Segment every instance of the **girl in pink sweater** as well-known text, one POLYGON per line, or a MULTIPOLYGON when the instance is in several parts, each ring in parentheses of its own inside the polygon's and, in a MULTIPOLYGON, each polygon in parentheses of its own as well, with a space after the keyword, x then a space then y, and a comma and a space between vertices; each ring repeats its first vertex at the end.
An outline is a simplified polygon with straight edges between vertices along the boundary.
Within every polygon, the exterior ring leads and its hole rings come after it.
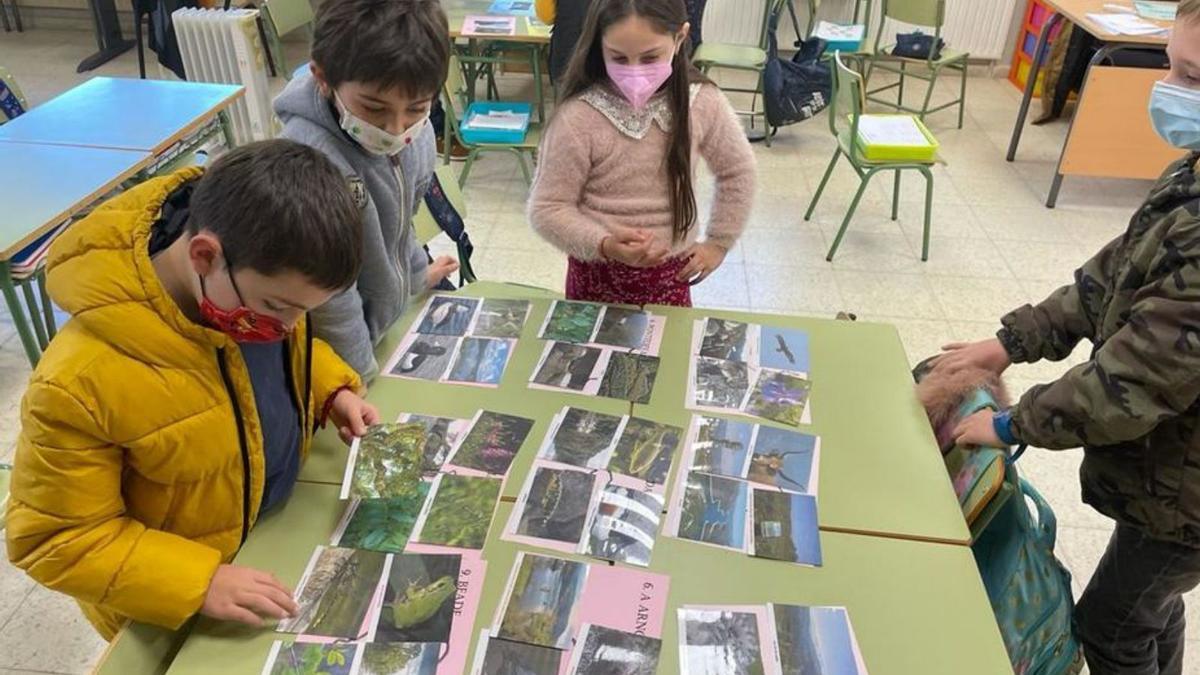
POLYGON ((543 139, 528 215, 535 231, 569 255, 566 295, 570 299, 629 304, 666 304, 691 306, 690 286, 703 281, 719 267, 747 224, 755 189, 755 159, 737 117, 723 93, 690 64, 687 15, 683 0, 593 0, 581 39, 575 51, 564 82, 563 100, 543 139), (716 178, 716 192, 703 241, 699 241, 698 211, 693 187, 695 155, 703 158, 716 178))

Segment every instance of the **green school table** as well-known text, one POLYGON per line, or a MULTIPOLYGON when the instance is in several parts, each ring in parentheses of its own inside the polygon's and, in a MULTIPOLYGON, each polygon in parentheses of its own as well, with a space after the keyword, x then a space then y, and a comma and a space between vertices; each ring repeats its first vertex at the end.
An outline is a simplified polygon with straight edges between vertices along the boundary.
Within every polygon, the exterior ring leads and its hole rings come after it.
POLYGON ((234 147, 225 110, 244 94, 243 86, 192 82, 96 77, 64 93, 0 127, 0 141, 93 147, 143 151, 156 156, 161 155, 215 119, 219 119, 229 147, 234 147))
MULTIPOLYGON (((630 402, 600 397, 588 397, 559 392, 530 389, 527 384, 540 357, 544 343, 536 338, 553 299, 560 296, 550 291, 523 286, 490 282, 476 282, 461 290, 460 295, 473 297, 530 299, 532 307, 525 329, 498 388, 442 384, 380 375, 371 383, 367 400, 378 407, 383 421, 393 421, 402 413, 417 413, 470 419, 478 410, 484 409, 534 419, 535 425, 509 471, 503 494, 510 498, 516 496, 553 417, 566 405, 578 405, 615 415, 629 414, 630 402)), ((330 428, 317 435, 299 480, 341 485, 345 471, 348 449, 330 428)), ((425 302, 423 298, 415 303, 391 329, 377 348, 376 355, 381 369, 385 367, 411 326, 424 310, 425 302)))
MULTIPOLYGON (((799 567, 659 537, 651 571, 670 574, 670 590, 663 625, 662 675, 678 674, 677 608, 684 605, 781 603, 846 606, 871 675, 998 675, 1012 672, 969 548, 964 547, 825 532, 821 534, 826 564, 820 568, 799 567)), ((268 629, 254 629, 201 619, 177 634, 141 626, 123 633, 97 668, 97 673, 141 673, 255 675, 261 671, 273 640, 285 637, 268 629)), ((286 585, 297 583, 315 546, 326 543, 344 507, 333 485, 299 484, 290 502, 280 511, 264 518, 256 527, 236 561, 274 572, 286 585)), ((513 505, 500 503, 484 553, 487 563, 485 588, 472 636, 493 623, 518 547, 498 537, 513 505)))
POLYGON ((812 426, 799 429, 821 437, 818 492, 820 525, 829 530, 968 545, 970 537, 926 416, 915 396, 907 359, 897 332, 891 325, 709 310, 650 306, 647 311, 668 316, 659 375, 649 405, 635 405, 633 414, 686 427, 693 413, 685 408, 693 325, 696 319, 709 316, 801 329, 808 333, 810 342, 812 426))
MULTIPOLYGON (((492 4, 492 0, 443 0, 442 4, 447 14, 450 29, 450 33, 453 38, 468 37, 462 35, 462 29, 465 18, 470 15, 501 16, 506 15, 489 15, 488 10, 492 4)), ((518 42, 536 44, 549 44, 549 36, 537 33, 530 33, 528 29, 528 23, 523 16, 516 16, 516 30, 514 35, 499 36, 505 42, 518 42)), ((478 39, 486 39, 479 36, 469 36, 478 39)), ((531 17, 536 20, 536 16, 531 17)))
POLYGON ((35 366, 55 329, 53 315, 42 283, 42 317, 38 317, 38 308, 32 285, 33 277, 14 283, 11 270, 12 258, 24 248, 147 167, 154 160, 149 152, 22 143, 0 143, 0 235, 0 286, 31 365, 35 366), (28 311, 19 303, 16 286, 22 286, 28 311))

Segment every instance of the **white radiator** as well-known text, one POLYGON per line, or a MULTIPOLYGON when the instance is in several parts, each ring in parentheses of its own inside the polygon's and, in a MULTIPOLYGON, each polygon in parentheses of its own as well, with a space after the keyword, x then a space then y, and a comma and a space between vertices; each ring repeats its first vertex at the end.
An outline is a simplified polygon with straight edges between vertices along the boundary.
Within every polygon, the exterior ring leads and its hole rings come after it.
POLYGON ((243 85, 246 89, 244 97, 229 110, 237 145, 274 137, 279 127, 272 111, 267 69, 267 59, 258 28, 258 11, 243 9, 212 9, 186 8, 174 11, 172 18, 188 80, 194 81, 243 85))
MULTIPOLYGON (((946 21, 942 33, 948 45, 957 50, 969 52, 973 59, 998 61, 1006 59, 1005 48, 1013 26, 1014 13, 1017 0, 948 0, 946 21)), ((763 14, 764 0, 709 0, 705 10, 703 38, 708 41, 756 44, 763 14)), ((824 0, 818 12, 818 18, 832 21, 849 22, 853 15, 854 0, 824 0)), ((795 38, 790 19, 785 12, 780 24, 779 41, 781 48, 789 48, 795 38)), ((896 32, 908 32, 916 28, 888 21, 884 28, 884 44, 893 42, 896 32)), ((807 0, 793 0, 802 30, 807 26, 807 0)), ((869 23, 870 40, 874 41, 874 32, 882 6, 881 0, 874 0, 873 9, 874 15, 869 23)))

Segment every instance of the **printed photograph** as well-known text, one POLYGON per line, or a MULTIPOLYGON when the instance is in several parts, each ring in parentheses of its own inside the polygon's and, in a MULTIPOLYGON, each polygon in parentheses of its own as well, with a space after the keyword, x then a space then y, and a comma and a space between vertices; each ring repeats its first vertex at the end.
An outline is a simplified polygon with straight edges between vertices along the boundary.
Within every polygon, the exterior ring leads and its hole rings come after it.
POLYGON ((482 549, 485 542, 495 506, 500 494, 501 484, 500 479, 442 474, 421 530, 415 539, 423 543, 469 549, 482 549))
POLYGON ((765 426, 760 426, 751 457, 747 477, 750 481, 794 492, 811 493, 810 487, 817 439, 813 436, 792 431, 765 426))
POLYGON ((802 423, 811 385, 808 380, 788 373, 763 370, 749 399, 746 408, 747 413, 766 419, 793 426, 797 426, 802 423))
POLYGON ((577 544, 581 541, 588 514, 595 481, 595 474, 585 472, 536 467, 517 528, 517 534, 543 539, 577 544))
POLYGON ((348 496, 369 499, 385 499, 414 496, 418 490, 421 479, 422 452, 425 441, 425 428, 419 424, 384 423, 370 427, 365 435, 358 440, 353 471, 351 475, 348 496))
POLYGON ((515 339, 520 337, 527 319, 531 306, 527 300, 489 299, 484 300, 471 333, 476 336, 509 339, 515 339))
POLYGON ((639 404, 649 404, 658 372, 660 361, 659 357, 619 352, 612 353, 599 388, 598 395, 628 401, 639 404))
POLYGON ((809 372, 809 341, 807 332, 796 329, 787 329, 761 326, 759 360, 762 367, 793 372, 809 372))
POLYGON ((435 296, 431 301, 417 328, 416 332, 427 335, 446 336, 461 336, 465 335, 473 317, 476 308, 481 301, 475 298, 435 296))
POLYGON ((747 484, 733 479, 692 472, 687 476, 677 537, 744 551, 746 547, 746 518, 749 498, 747 484))
POLYGON ((382 573, 386 555, 378 552, 330 547, 318 547, 310 572, 295 595, 299 610, 295 616, 281 622, 277 630, 281 632, 355 640, 365 639, 366 635, 363 624, 382 573))
POLYGON ((743 361, 749 327, 747 323, 713 318, 707 318, 704 323, 704 333, 699 350, 698 356, 721 360, 743 361))
POLYGON ((774 604, 773 608, 776 634, 780 655, 783 675, 866 675, 859 667, 852 630, 847 611, 839 607, 809 607, 774 604))
POLYGON ((616 434, 622 421, 621 417, 578 408, 568 408, 563 415, 560 423, 552 438, 541 454, 543 458, 553 461, 587 468, 600 469, 607 467, 616 434))
POLYGON ((682 430, 676 427, 633 417, 628 420, 615 448, 608 466, 608 471, 637 478, 653 484, 662 484, 667 480, 673 458, 680 441, 682 430))
POLYGON ((382 608, 376 627, 374 642, 449 642, 461 561, 458 555, 397 554, 392 557, 382 608))
POLYGON ((352 667, 358 645, 341 643, 322 644, 318 643, 276 642, 272 649, 272 658, 264 672, 270 675, 352 675, 352 667))
POLYGON ((649 314, 636 309, 630 309, 619 307, 607 307, 592 343, 631 349, 641 348, 649 323, 649 314))
POLYGON ((679 609, 682 616, 684 671, 685 675, 766 675, 762 650, 757 617, 754 613, 727 610, 691 609, 679 609))
POLYGON ((340 547, 360 549, 389 553, 398 553, 404 550, 429 490, 429 483, 422 480, 416 493, 406 497, 389 499, 371 499, 355 501, 349 508, 354 509, 344 530, 335 544, 340 547))
POLYGON ((540 338, 550 340, 574 343, 590 343, 604 305, 565 301, 560 300, 554 303, 547 323, 540 338))
POLYGON ((439 471, 448 458, 453 447, 470 422, 466 420, 413 414, 405 416, 402 421, 407 424, 419 424, 425 429, 425 438, 422 449, 422 458, 421 469, 424 474, 431 474, 439 471))
POLYGON ((710 417, 698 418, 697 433, 693 448, 692 470, 700 472, 733 477, 741 477, 746 469, 746 463, 755 426, 748 422, 740 422, 710 417))
POLYGON ((520 557, 518 571, 495 637, 565 650, 571 646, 570 619, 582 593, 587 574, 587 564, 556 558, 526 553, 520 557))
POLYGON ((533 427, 533 420, 489 411, 483 411, 467 433, 459 447, 449 460, 453 465, 499 475, 505 474, 533 427))
POLYGON ((496 638, 487 638, 485 654, 478 675, 558 675, 562 656, 562 652, 557 649, 496 638))
POLYGON ((736 361, 698 357, 695 366, 694 403, 699 406, 734 410, 739 410, 750 387, 748 368, 746 364, 736 361))
POLYGON ((458 337, 418 335, 390 371, 390 375, 436 381, 445 374, 456 351, 458 337))
POLYGON ((581 643, 576 645, 579 654, 571 675, 656 675, 661 647, 661 640, 587 623, 581 632, 581 643))
POLYGON ((550 347, 533 379, 534 383, 546 386, 582 392, 592 379, 592 374, 602 353, 598 348, 562 342, 556 342, 550 347))
POLYGON ((645 567, 649 565, 664 506, 664 498, 656 494, 613 485, 605 486, 601 494, 597 512, 591 526, 586 551, 591 557, 645 567))
POLYGON ((443 647, 441 643, 368 643, 363 645, 363 650, 360 668, 354 675, 435 675, 443 647))
POLYGON ((818 524, 816 499, 809 495, 787 493, 770 490, 755 489, 753 496, 754 534, 754 556, 819 567, 822 562, 818 524))
POLYGON ((510 355, 513 343, 507 340, 467 337, 460 344, 457 357, 447 377, 447 381, 493 385, 499 385, 510 355))

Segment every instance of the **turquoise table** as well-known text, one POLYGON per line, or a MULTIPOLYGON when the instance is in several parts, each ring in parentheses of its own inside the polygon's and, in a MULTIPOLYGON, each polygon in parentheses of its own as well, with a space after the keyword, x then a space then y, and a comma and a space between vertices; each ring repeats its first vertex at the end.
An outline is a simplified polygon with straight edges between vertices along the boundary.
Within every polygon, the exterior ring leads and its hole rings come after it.
POLYGON ((820 526, 826 530, 968 545, 970 536, 925 414, 914 393, 910 368, 896 329, 890 325, 708 310, 651 307, 647 310, 669 316, 659 375, 650 404, 635 406, 635 414, 686 426, 693 412, 684 409, 694 320, 708 316, 804 329, 810 337, 812 426, 799 429, 821 436, 818 501, 820 526))
MULTIPOLYGON (((446 384, 379 376, 371 384, 367 400, 378 407, 384 421, 393 421, 402 413, 418 413, 470 419, 480 408, 520 416, 535 420, 533 429, 510 469, 503 493, 507 498, 516 496, 553 417, 566 405, 577 405, 616 415, 629 414, 632 407, 629 402, 606 398, 530 389, 527 384, 539 359, 544 343, 536 338, 542 323, 556 294, 549 291, 521 286, 478 281, 459 292, 464 296, 530 299, 533 305, 521 339, 505 371, 500 388, 490 388, 446 384)), ((330 428, 318 435, 299 480, 341 485, 344 475, 348 449, 330 428)), ((385 365, 426 305, 422 298, 391 329, 375 351, 381 368, 385 365)))
MULTIPOLYGON (((676 609, 682 605, 783 603, 846 606, 871 675, 999 675, 1012 672, 969 548, 827 532, 821 534, 826 564, 821 568, 802 568, 659 537, 651 570, 671 575, 660 674, 678 674, 676 609)), ((200 619, 179 634, 140 626, 124 632, 97 668, 97 674, 140 673, 258 675, 277 633, 200 619)), ((326 543, 343 506, 333 485, 300 484, 287 506, 259 522, 236 561, 273 572, 286 584, 296 584, 314 547, 326 543)), ((513 505, 501 503, 483 554, 488 562, 484 592, 473 635, 492 624, 518 547, 497 537, 513 505)))
MULTIPOLYGON (((98 77, 68 91, 0 127, 0 141, 94 147, 143 151, 159 156, 215 119, 219 119, 229 147, 234 146, 224 111, 243 95, 244 87, 237 85, 98 77)), ((0 148, 0 153, 7 153, 7 148, 0 148)))
MULTIPOLYGON (((40 311, 34 296, 33 283, 41 274, 14 283, 11 270, 12 259, 20 251, 148 166, 154 160, 149 152, 20 143, 0 143, 0 239, 0 285, 30 363, 35 366, 55 329, 53 316, 43 283, 40 311), (18 301, 17 286, 23 289, 26 307, 18 301)), ((0 131, 8 129, 11 123, 0 127, 0 131)))

